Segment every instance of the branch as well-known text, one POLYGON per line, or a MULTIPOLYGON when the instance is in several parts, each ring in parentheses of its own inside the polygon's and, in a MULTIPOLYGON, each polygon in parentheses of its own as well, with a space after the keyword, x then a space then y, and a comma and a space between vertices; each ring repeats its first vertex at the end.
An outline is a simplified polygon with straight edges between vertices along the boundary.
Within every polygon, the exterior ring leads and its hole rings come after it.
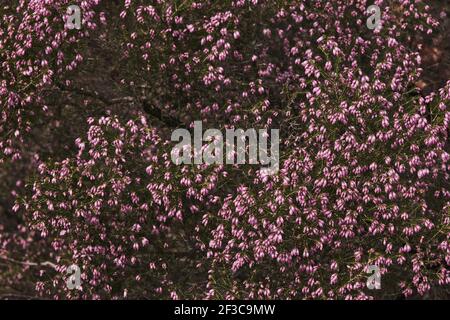
POLYGON ((40 263, 24 261, 19 261, 14 259, 8 258, 4 256, 0 256, 0 259, 14 263, 27 266, 48 266, 54 268, 52 269, 56 269, 57 267, 57 265, 49 261, 47 261, 40 263))
MULTIPOLYGON (((118 103, 127 102, 135 102, 136 100, 133 96, 128 96, 112 99, 103 96, 96 91, 94 92, 88 91, 84 89, 73 88, 67 89, 64 85, 60 83, 56 83, 56 85, 61 91, 72 92, 76 93, 96 99, 97 99, 106 105, 113 105, 118 103)), ((159 120, 169 127, 174 127, 174 128, 182 126, 182 123, 177 119, 171 116, 162 115, 162 110, 152 105, 146 100, 142 99, 140 103, 145 113, 159 120)))

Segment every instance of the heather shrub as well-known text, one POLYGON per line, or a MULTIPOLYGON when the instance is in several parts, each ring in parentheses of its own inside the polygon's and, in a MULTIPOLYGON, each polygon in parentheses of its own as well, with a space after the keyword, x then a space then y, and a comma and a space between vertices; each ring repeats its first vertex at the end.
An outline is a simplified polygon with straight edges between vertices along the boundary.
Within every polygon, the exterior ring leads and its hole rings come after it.
MULTIPOLYGON (((414 85, 421 75, 420 43, 438 24, 421 1, 376 1, 383 13, 379 31, 366 28, 368 1, 122 1, 81 1, 84 22, 82 30, 64 30, 63 13, 68 1, 18 1, 3 7, 0 52, 3 62, 1 95, 2 111, 0 148, 9 173, 24 167, 25 176, 14 186, 15 222, 1 238, 1 256, 15 266, 0 269, 0 281, 8 281, 8 288, 18 283, 32 284, 41 297, 64 298, 310 299, 393 298, 423 294, 450 284, 450 231, 449 154, 448 145, 450 84, 425 97, 414 85), (176 128, 192 128, 194 120, 202 120, 204 128, 280 128, 280 172, 266 176, 257 165, 175 165, 171 160, 171 131, 176 128), (82 290, 70 290, 66 285, 66 269, 74 263, 82 268, 82 290), (365 286, 370 265, 379 266, 382 276, 382 290, 370 290, 365 286), (17 264, 16 248, 31 263, 17 264), (23 48, 17 40, 28 39, 23 48)), ((10 192, 12 181, 1 192, 10 192)))
MULTIPOLYGON (((17 159, 21 156, 15 141, 21 140, 23 131, 30 131, 32 126, 32 118, 39 117, 48 110, 42 99, 48 87, 58 75, 73 69, 82 61, 82 57, 77 51, 80 38, 89 35, 89 29, 95 28, 95 22, 91 22, 95 16, 93 9, 99 0, 85 1, 79 3, 84 12, 85 30, 76 34, 68 32, 64 27, 64 18, 68 1, 31 1, 15 0, 1 6, 0 34, 0 52, 2 71, 0 86, 0 94, 2 105, 0 133, 0 160, 3 161, 6 155, 17 159)), ((70 79, 65 80, 70 84, 70 79)))

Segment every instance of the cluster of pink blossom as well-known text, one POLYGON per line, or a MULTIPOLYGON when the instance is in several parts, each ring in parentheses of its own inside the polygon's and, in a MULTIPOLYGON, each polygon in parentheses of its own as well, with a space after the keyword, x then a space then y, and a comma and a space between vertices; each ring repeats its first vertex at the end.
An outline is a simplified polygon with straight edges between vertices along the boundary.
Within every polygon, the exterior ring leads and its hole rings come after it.
MULTIPOLYGON (((168 160, 159 159, 151 150, 159 146, 160 140, 153 130, 148 129, 144 118, 141 122, 130 121, 122 126, 116 118, 103 117, 97 120, 89 119, 90 128, 87 134, 88 140, 77 139, 76 143, 79 149, 76 159, 68 159, 51 167, 41 163, 38 168, 41 178, 33 184, 32 206, 26 205, 26 210, 30 212, 29 224, 33 230, 37 230, 43 238, 49 238, 53 253, 52 258, 56 264, 55 270, 63 275, 69 265, 76 264, 83 267, 83 293, 85 298, 116 297, 126 293, 126 288, 116 286, 126 278, 132 292, 147 285, 145 292, 150 295, 160 291, 169 285, 170 279, 165 280, 167 263, 159 252, 164 252, 171 240, 160 236, 170 232, 168 222, 173 219, 181 219, 171 207, 172 187, 163 183, 149 182, 146 171, 150 176, 152 169, 150 163, 161 160, 162 167, 168 160)), ((36 284, 36 289, 48 295, 66 291, 65 278, 55 277, 48 287, 42 280, 36 284)), ((171 176, 164 177, 164 170, 159 170, 163 180, 169 180, 171 176)), ((40 275, 47 279, 49 270, 40 275)), ((77 297, 78 291, 71 293, 77 297)))
MULTIPOLYGON (((0 89, 0 102, 1 106, 0 125, 0 162, 4 161, 6 157, 16 159, 21 158, 20 149, 16 142, 21 141, 23 132, 30 131, 33 125, 32 117, 45 116, 49 109, 42 101, 43 96, 55 77, 72 70, 84 59, 76 46, 82 37, 89 36, 89 31, 96 27, 94 20, 97 13, 93 10, 101 0, 87 0, 80 3, 82 9, 85 29, 81 31, 72 31, 65 28, 66 9, 71 0, 48 0, 44 1, 36 0, 19 0, 1 4, 0 9, 0 64, 1 68, 0 89)), ((66 83, 70 83, 70 78, 65 78, 66 83)))
MULTIPOLYGON (((51 266, 38 264, 36 288, 41 296, 57 298, 288 299, 362 299, 422 295, 434 288, 450 285, 450 213, 449 162, 450 82, 438 92, 422 97, 415 85, 421 74, 420 40, 438 25, 421 1, 375 1, 382 11, 381 29, 371 30, 366 27, 368 0, 301 1, 242 0, 206 1, 125 0, 119 3, 99 5, 99 1, 82 1, 84 21, 99 17, 103 24, 86 23, 97 31, 102 45, 112 40, 104 50, 120 63, 120 86, 140 96, 123 109, 97 105, 106 115, 80 118, 79 126, 89 125, 85 135, 74 137, 75 148, 63 161, 35 157, 36 172, 14 208, 29 233, 29 241, 37 239, 48 246, 29 257, 52 262, 51 266), (169 154, 173 144, 166 133, 174 121, 180 127, 191 128, 194 120, 202 120, 204 128, 280 128, 280 172, 274 176, 263 175, 258 165, 174 165, 169 154), (65 284, 67 267, 74 263, 82 268, 82 290, 70 290, 65 284), (381 268, 382 290, 369 290, 366 285, 370 265, 381 268), (145 101, 143 110, 137 109, 137 101, 145 101)), ((47 8, 64 8, 68 1, 32 1, 35 8, 22 1, 13 9, 22 14, 22 20, 15 14, 6 15, 0 33, 0 52, 5 68, 0 94, 2 108, 0 148, 8 155, 11 127, 32 127, 32 116, 24 123, 21 115, 45 99, 53 75, 63 78, 70 92, 69 71, 75 67, 83 70, 83 48, 79 41, 90 36, 86 29, 75 36, 66 30, 54 31, 62 18, 47 8), (22 28, 31 34, 28 46, 18 41, 22 28), (38 12, 25 20, 29 12, 38 12)), ((50 110, 46 117, 58 117, 50 110)))
MULTIPOLYGON (((145 118, 123 124, 115 117, 103 117, 97 120, 88 118, 90 126, 86 140, 77 138, 78 153, 76 158, 49 165, 41 163, 38 168, 41 177, 32 184, 33 195, 24 205, 27 215, 27 224, 42 237, 48 239, 52 249, 51 259, 56 263, 55 270, 49 270, 53 275, 52 282, 38 281, 36 289, 47 296, 60 297, 63 292, 69 297, 98 298, 102 297, 117 298, 129 296, 136 297, 170 296, 174 294, 180 283, 174 283, 173 276, 186 268, 186 277, 193 276, 198 265, 191 265, 185 260, 192 255, 196 257, 198 246, 193 233, 199 226, 195 224, 185 228, 193 214, 198 214, 199 209, 194 203, 210 202, 205 200, 222 172, 220 168, 205 168, 194 175, 185 168, 178 173, 179 167, 173 164, 166 147, 154 129, 150 129, 145 118), (65 270, 72 264, 82 266, 83 292, 71 291, 66 287, 65 270), (180 180, 177 186, 171 182, 180 180)), ((206 270, 203 281, 197 284, 189 283, 185 285, 200 287, 206 280, 206 270)), ((41 277, 49 278, 48 270, 42 270, 41 277)))

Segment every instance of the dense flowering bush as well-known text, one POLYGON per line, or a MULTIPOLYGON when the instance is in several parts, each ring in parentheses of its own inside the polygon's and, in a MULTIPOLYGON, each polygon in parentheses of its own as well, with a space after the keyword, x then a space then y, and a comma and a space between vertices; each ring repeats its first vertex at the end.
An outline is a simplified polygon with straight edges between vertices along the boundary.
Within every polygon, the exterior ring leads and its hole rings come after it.
POLYGON ((50 1, 17 1, 1 7, 0 53, 2 66, 0 147, 3 170, 23 172, 29 177, 3 187, 2 192, 15 199, 14 212, 0 222, 5 231, 0 237, 0 259, 11 264, 0 269, 0 281, 12 288, 31 283, 41 297, 61 298, 284 299, 370 298, 421 295, 450 283, 450 211, 449 160, 450 82, 440 90, 423 98, 415 85, 421 74, 420 40, 439 25, 421 1, 374 1, 382 10, 381 29, 371 30, 366 27, 368 1, 360 0, 306 1, 233 0, 219 1, 50 1), (280 128, 280 172, 268 177, 255 165, 175 165, 170 159, 170 132, 175 128, 192 128, 194 120, 202 120, 204 128, 280 128), (64 29, 65 7, 77 2, 84 13, 82 30, 64 29), (82 290, 70 290, 66 285, 66 269, 74 263, 82 268, 82 290), (382 290, 366 289, 368 266, 377 265, 382 272, 382 290))
POLYGON ((42 93, 53 80, 57 76, 67 70, 72 70, 82 61, 82 57, 76 50, 76 45, 81 37, 89 35, 89 29, 95 28, 95 23, 90 22, 96 14, 92 10, 99 1, 83 1, 80 5, 84 13, 86 29, 77 35, 71 34, 64 28, 64 15, 68 1, 36 1, 14 0, 7 4, 2 4, 0 15, 0 53, 1 69, 0 94, 2 106, 0 121, 1 126, 0 133, 2 138, 0 142, 0 162, 6 156, 20 157, 20 153, 14 147, 14 140, 20 139, 23 131, 30 131, 32 124, 29 117, 38 116, 41 111, 46 112, 48 107, 42 104, 42 93))

